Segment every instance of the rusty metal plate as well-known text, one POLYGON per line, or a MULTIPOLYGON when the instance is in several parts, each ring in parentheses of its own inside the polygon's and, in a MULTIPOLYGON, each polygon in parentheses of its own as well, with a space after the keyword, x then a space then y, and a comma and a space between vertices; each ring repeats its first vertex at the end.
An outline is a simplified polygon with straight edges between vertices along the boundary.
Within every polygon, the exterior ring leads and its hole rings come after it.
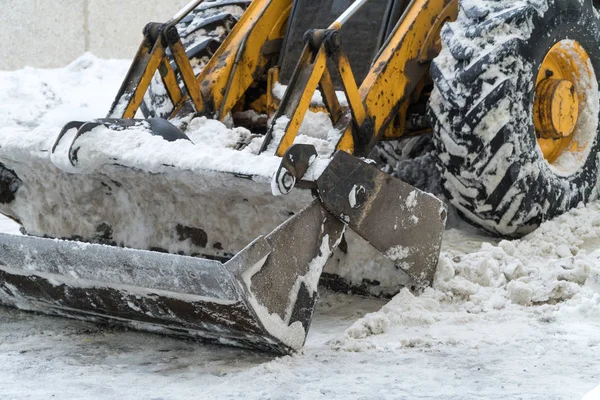
POLYGON ((387 257, 394 262, 397 267, 408 274, 419 285, 425 286, 432 283, 438 260, 447 212, 445 204, 435 197, 391 176, 347 153, 339 151, 317 182, 319 195, 325 207, 332 213, 344 221, 356 232, 387 257))

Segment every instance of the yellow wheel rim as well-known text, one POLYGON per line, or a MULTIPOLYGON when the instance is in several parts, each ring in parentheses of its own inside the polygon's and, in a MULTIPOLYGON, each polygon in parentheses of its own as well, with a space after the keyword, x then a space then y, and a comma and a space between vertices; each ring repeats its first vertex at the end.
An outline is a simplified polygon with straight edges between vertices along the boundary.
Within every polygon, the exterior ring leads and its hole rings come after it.
POLYGON ((588 55, 584 48, 577 42, 572 40, 565 40, 555 44, 547 53, 540 67, 536 80, 536 90, 533 108, 534 122, 538 144, 544 157, 549 164, 553 164, 567 152, 573 155, 583 157, 587 146, 591 144, 589 140, 579 140, 579 136, 586 137, 578 132, 580 115, 586 112, 587 101, 595 79, 595 75, 588 55))

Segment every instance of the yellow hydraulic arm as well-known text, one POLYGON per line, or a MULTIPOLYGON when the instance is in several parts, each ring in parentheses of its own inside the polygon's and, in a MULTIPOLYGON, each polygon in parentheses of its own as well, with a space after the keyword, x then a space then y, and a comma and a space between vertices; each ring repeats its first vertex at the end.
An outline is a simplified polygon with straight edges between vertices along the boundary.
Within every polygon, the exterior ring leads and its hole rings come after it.
POLYGON ((176 28, 176 24, 190 12, 201 4, 203 0, 193 2, 166 24, 150 23, 144 28, 144 39, 134 59, 133 63, 109 113, 108 118, 133 118, 139 107, 154 75, 158 71, 174 106, 173 117, 187 104, 192 104, 196 113, 223 120, 251 86, 262 76, 278 54, 285 31, 293 0, 254 0, 198 77, 194 73, 176 28), (187 93, 182 92, 178 84, 175 72, 166 54, 167 47, 171 50, 172 57, 184 84, 187 93))
MULTIPOLYGON (((365 157, 379 140, 399 138, 406 135, 406 114, 411 101, 419 97, 427 80, 430 61, 438 54, 440 47, 440 31, 444 22, 455 19, 458 12, 458 0, 412 0, 380 51, 363 82, 358 86, 342 44, 340 28, 369 1, 357 0, 326 29, 314 29, 306 33, 304 49, 284 95, 272 120, 261 149, 265 150, 272 139, 275 124, 280 117, 288 117, 285 133, 277 148, 277 155, 282 156, 293 143, 315 92, 319 88, 333 124, 340 133, 337 149, 365 157), (336 95, 331 74, 339 74, 349 107, 341 107, 336 95), (336 70, 329 71, 327 60, 332 60, 336 70)), ((185 15, 200 4, 199 0, 166 24, 148 24, 144 31, 145 37, 126 79, 109 114, 109 118, 133 118, 140 105, 154 73, 158 70, 175 107, 172 116, 180 112, 191 112, 223 120, 241 103, 250 87, 265 85, 267 103, 271 103, 271 88, 277 77, 277 61, 294 0, 254 0, 199 76, 195 77, 175 26, 185 15), (166 55, 167 47, 171 53, 186 90, 182 91, 178 84, 175 71, 166 55), (191 105, 195 110, 184 109, 184 105, 191 105)))
POLYGON ((277 149, 277 155, 283 156, 294 141, 315 90, 320 90, 334 126, 343 132, 336 149, 365 157, 382 137, 397 138, 404 135, 404 126, 390 127, 391 120, 405 121, 407 107, 413 94, 428 75, 429 63, 440 51, 439 33, 444 22, 455 19, 458 12, 458 0, 412 0, 403 16, 379 53, 365 79, 358 88, 347 57, 343 50, 339 31, 345 22, 369 0, 358 0, 325 30, 314 30, 308 33, 305 48, 261 149, 266 149, 272 137, 273 129, 278 118, 285 116, 289 119, 284 135, 277 149), (343 111, 336 96, 330 73, 327 67, 327 59, 332 59, 340 76, 349 107, 343 111))

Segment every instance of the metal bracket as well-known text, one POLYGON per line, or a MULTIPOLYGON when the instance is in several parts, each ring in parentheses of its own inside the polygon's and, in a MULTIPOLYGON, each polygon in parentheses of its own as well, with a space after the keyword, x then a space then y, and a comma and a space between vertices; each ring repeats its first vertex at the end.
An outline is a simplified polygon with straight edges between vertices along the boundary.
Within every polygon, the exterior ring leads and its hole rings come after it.
MULTIPOLYGON (((348 19, 345 12, 344 17, 335 22, 327 29, 312 29, 306 32, 304 37, 305 45, 302 55, 293 73, 287 89, 263 141, 260 152, 265 151, 273 138, 275 128, 280 117, 288 117, 284 132, 276 152, 277 156, 283 156, 293 142, 298 133, 302 121, 310 105, 313 93, 318 89, 322 92, 324 102, 330 114, 334 126, 341 120, 345 122, 351 119, 355 128, 353 135, 358 136, 368 134, 372 135, 371 130, 361 129, 368 118, 368 114, 362 99, 348 59, 344 52, 339 32, 342 22, 348 19), (347 110, 343 109, 338 102, 327 63, 328 58, 332 60, 335 64, 337 72, 340 75, 349 106, 347 110)), ((372 137, 359 137, 353 141, 358 145, 370 142, 372 137)), ((358 1, 351 8, 354 13, 365 1, 358 1)), ((364 152, 362 148, 357 148, 359 153, 364 152)))
POLYGON ((77 154, 79 149, 76 143, 79 138, 89 132, 98 127, 103 126, 115 131, 121 131, 133 128, 150 134, 154 136, 159 136, 170 143, 181 139, 190 141, 190 139, 176 127, 166 120, 161 118, 152 118, 143 120, 139 119, 122 119, 106 118, 104 119, 97 119, 89 122, 71 121, 64 126, 57 137, 51 149, 51 154, 55 154, 59 145, 64 141, 70 140, 71 141, 67 148, 66 156, 69 162, 73 167, 77 166, 78 160, 77 154), (66 134, 73 129, 77 130, 72 136, 66 134))
POLYGON ((317 181, 318 194, 325 208, 345 223, 395 264, 400 269, 413 279, 418 286, 427 286, 432 283, 438 261, 447 213, 445 204, 434 196, 417 189, 406 183, 389 175, 349 154, 339 150, 331 162, 317 181))
POLYGON ((136 113, 143 102, 143 98, 148 89, 156 71, 159 71, 165 87, 176 111, 189 99, 193 104, 196 112, 202 112, 204 108, 204 103, 196 77, 176 27, 177 18, 164 24, 156 23, 148 23, 144 29, 144 39, 139 49, 108 114, 108 118, 134 118, 136 113), (183 81, 187 94, 183 93, 178 84, 175 71, 166 53, 167 47, 170 51, 175 65, 183 81))
POLYGON ((283 157, 279 167, 272 179, 272 191, 274 195, 288 195, 295 186, 296 182, 300 180, 305 174, 310 166, 316 159, 318 155, 314 146, 305 144, 293 144, 286 152, 283 157))

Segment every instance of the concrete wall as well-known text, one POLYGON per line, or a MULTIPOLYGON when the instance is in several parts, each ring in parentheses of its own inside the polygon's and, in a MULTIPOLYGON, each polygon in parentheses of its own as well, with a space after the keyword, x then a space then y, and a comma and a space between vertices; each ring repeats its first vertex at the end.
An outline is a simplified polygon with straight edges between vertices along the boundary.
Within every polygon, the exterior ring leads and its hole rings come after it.
POLYGON ((21 68, 25 66, 44 67, 61 67, 72 61, 86 51, 90 51, 98 56, 106 58, 132 58, 142 40, 142 30, 147 22, 165 22, 173 15, 187 4, 190 0, 0 0, 0 70, 8 70, 21 68))

